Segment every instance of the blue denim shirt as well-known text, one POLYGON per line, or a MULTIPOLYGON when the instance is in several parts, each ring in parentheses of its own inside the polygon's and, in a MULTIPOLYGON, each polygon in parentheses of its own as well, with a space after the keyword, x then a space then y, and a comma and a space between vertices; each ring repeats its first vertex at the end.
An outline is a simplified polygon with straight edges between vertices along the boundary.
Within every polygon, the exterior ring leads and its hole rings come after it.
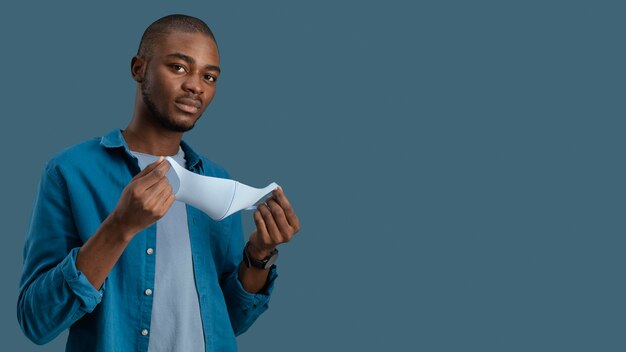
MULTIPOLYGON (((115 207, 124 188, 140 170, 137 160, 130 152, 119 128, 100 138, 94 138, 64 150, 49 161, 44 168, 34 203, 24 250, 24 263, 17 308, 17 317, 24 334, 36 344, 48 343, 66 329, 70 328, 66 351, 147 351, 150 334, 152 296, 144 293, 146 288, 154 287, 156 244, 156 223, 138 233, 129 244, 108 276, 100 290, 95 289, 74 264, 80 246, 91 237, 115 207)), ((233 351, 237 349, 235 336, 245 332, 267 307, 276 274, 275 266, 271 270, 268 282, 262 293, 250 294, 244 290, 238 278, 238 266, 241 261, 244 243, 240 212, 219 222, 215 221, 196 208, 186 204, 195 278, 199 298, 205 342, 207 351, 233 351)), ((221 167, 195 152, 182 140, 181 147, 186 155, 187 167, 191 172, 214 177, 229 178, 228 173, 221 167)))

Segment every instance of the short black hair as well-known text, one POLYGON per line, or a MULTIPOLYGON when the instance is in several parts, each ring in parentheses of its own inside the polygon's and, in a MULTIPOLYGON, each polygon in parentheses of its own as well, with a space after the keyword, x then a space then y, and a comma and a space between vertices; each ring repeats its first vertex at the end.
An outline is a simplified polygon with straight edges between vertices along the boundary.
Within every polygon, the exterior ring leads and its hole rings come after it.
POLYGON ((138 56, 149 58, 152 54, 154 47, 158 41, 165 35, 176 31, 180 31, 188 33, 203 33, 209 36, 217 43, 211 30, 205 22, 197 18, 191 16, 179 14, 173 14, 160 18, 147 27, 142 36, 137 53, 138 56))

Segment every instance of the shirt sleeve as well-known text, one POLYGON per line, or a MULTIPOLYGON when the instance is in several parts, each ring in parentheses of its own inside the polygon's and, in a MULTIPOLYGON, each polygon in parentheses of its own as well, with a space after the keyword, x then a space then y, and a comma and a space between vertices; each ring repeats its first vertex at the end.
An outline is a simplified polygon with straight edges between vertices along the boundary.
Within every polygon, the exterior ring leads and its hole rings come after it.
POLYGON ((105 284, 100 290, 96 290, 87 279, 76 267, 76 256, 82 243, 77 233, 66 185, 59 170, 47 163, 39 183, 38 192, 34 202, 24 249, 24 265, 20 283, 17 310, 17 317, 23 332, 32 341, 37 344, 44 344, 52 340, 85 314, 92 312, 101 300, 105 289, 105 284))
POLYGON ((243 257, 244 240, 241 225, 241 214, 238 212, 231 216, 233 235, 230 242, 226 262, 227 274, 221 284, 228 310, 231 322, 235 335, 239 335, 247 331, 260 315, 268 309, 269 300, 274 287, 274 283, 277 276, 277 270, 275 264, 271 267, 266 284, 260 292, 255 294, 247 292, 239 279, 238 269, 243 257))

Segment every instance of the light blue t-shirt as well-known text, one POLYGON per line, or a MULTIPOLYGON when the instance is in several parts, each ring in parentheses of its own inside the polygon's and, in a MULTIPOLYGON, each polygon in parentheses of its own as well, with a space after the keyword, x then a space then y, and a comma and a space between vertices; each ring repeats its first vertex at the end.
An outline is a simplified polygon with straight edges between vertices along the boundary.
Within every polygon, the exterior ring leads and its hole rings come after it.
MULTIPOLYGON (((148 349, 149 352, 174 351, 205 351, 204 338, 197 291, 193 271, 192 257, 185 204, 175 200, 171 207, 163 217, 157 221, 156 242, 156 247, 153 251, 156 263, 154 288, 146 290, 145 294, 153 295, 151 326, 148 349)), ((139 165, 142 170, 147 166, 157 160, 158 156, 150 155, 132 151, 130 152, 137 157, 139 165)), ((183 150, 179 147, 178 153, 171 157, 182 166, 186 166, 183 150)), ((169 173, 173 172, 171 168, 169 173)))

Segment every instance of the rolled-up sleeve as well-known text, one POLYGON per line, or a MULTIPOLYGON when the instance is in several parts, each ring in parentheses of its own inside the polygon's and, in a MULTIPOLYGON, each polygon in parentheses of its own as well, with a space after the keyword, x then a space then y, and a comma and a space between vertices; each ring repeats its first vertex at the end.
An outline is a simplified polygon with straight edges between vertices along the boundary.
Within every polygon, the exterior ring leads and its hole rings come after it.
POLYGON ((268 280, 263 290, 258 293, 250 293, 245 290, 240 282, 237 269, 230 275, 223 286, 225 296, 233 329, 237 336, 247 331, 260 315, 267 310, 271 294, 277 274, 276 267, 272 266, 269 273, 268 280))
POLYGON ((60 171, 51 163, 47 163, 40 180, 37 194, 34 202, 24 249, 24 265, 20 283, 17 310, 17 317, 24 334, 35 343, 42 344, 49 342, 85 314, 92 312, 101 300, 105 289, 104 285, 100 290, 96 290, 87 279, 76 267, 76 256, 82 243, 77 233, 66 185, 60 171))
POLYGON ((226 259, 229 274, 222 280, 221 284, 228 310, 231 322, 235 335, 239 335, 247 331, 260 315, 268 309, 268 305, 277 275, 277 269, 275 265, 271 266, 266 284, 260 292, 256 293, 247 292, 244 288, 239 278, 239 264, 241 263, 244 243, 241 226, 241 215, 238 213, 231 216, 233 235, 229 245, 228 255, 226 259))

